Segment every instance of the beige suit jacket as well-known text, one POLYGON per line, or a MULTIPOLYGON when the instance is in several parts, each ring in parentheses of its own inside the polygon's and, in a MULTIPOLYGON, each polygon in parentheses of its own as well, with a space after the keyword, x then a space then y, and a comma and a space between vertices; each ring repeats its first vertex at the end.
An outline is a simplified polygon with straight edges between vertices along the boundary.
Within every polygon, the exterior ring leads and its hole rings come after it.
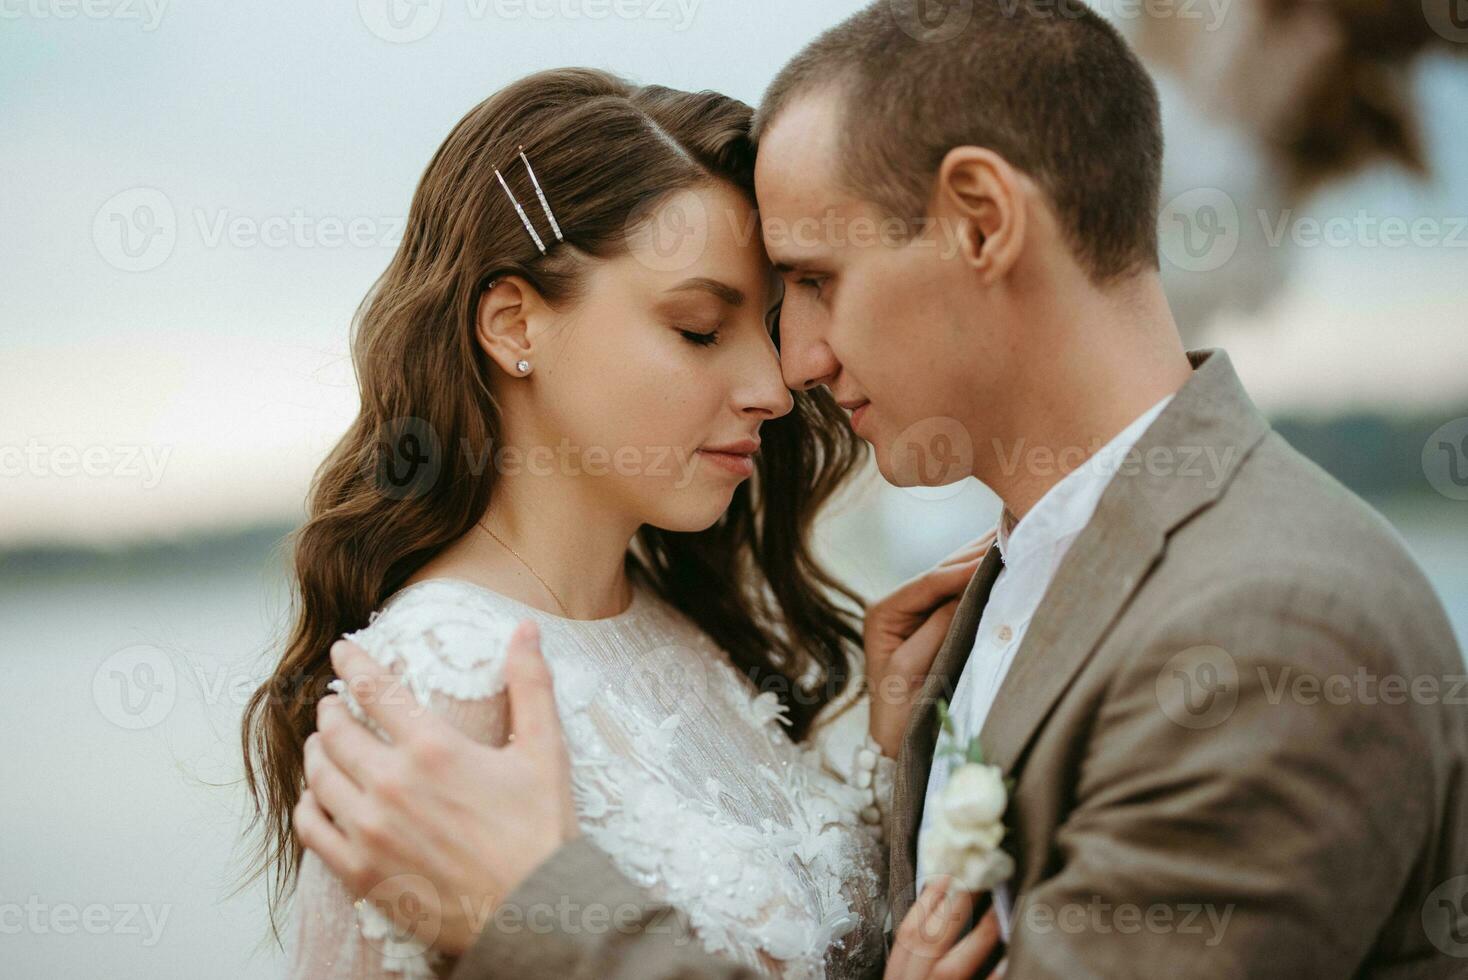
MULTIPOLYGON (((1042 601, 981 734, 986 757, 1016 781, 1005 819, 1017 903, 1008 977, 1443 977, 1468 975, 1468 699, 1464 660, 1433 590, 1386 521, 1275 435, 1248 398, 1224 353, 1194 352, 1194 375, 1148 431, 1108 488, 1042 601)), ((621 908, 621 925, 593 931, 568 913, 542 932, 488 926, 453 974, 459 980, 499 977, 745 978, 753 974, 702 953, 682 921, 623 877, 591 844, 580 840, 550 858, 510 900, 511 905, 621 908)), ((937 732, 936 699, 951 698, 1000 564, 994 549, 970 582, 914 712, 899 756, 891 835, 891 906, 897 923, 913 903, 916 838, 937 732)))

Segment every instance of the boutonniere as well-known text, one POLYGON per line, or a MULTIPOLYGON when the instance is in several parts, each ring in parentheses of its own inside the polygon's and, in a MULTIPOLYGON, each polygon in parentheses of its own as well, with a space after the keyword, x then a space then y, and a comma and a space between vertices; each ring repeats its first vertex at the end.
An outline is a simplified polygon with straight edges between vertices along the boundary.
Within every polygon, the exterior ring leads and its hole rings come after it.
POLYGON ((933 820, 923 833, 919 845, 921 864, 931 872, 952 876, 961 888, 974 893, 990 890, 1013 876, 1013 859, 999 847, 1005 833, 1002 818, 1007 808, 1012 782, 1005 780, 999 767, 985 764, 978 737, 972 738, 966 746, 959 746, 946 701, 940 700, 937 705, 942 729, 948 743, 938 749, 936 756, 956 756, 963 760, 951 773, 942 793, 933 820))

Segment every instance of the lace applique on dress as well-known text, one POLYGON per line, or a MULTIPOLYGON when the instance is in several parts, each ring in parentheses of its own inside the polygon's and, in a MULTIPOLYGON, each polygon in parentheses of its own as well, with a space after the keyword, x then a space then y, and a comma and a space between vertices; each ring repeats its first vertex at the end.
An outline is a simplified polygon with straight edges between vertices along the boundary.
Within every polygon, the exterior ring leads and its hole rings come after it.
MULTIPOLYGON (((497 706, 484 714, 488 725, 503 724, 503 659, 507 638, 522 618, 538 621, 571 759, 573 795, 583 831, 627 876, 685 914, 704 948, 771 975, 793 980, 865 977, 881 971, 885 914, 885 854, 880 842, 859 817, 872 792, 848 782, 816 746, 795 745, 788 737, 775 695, 757 693, 709 638, 653 594, 639 587, 628 611, 605 620, 575 621, 552 616, 462 581, 429 580, 399 592, 354 640, 382 663, 400 667, 410 688, 435 711, 453 711, 465 703, 497 706)), ((369 904, 359 909, 358 933, 378 944, 381 975, 431 977, 433 957, 413 950, 413 937, 393 937, 386 919, 369 904)), ((504 732, 479 732, 475 736, 501 743, 504 732)))

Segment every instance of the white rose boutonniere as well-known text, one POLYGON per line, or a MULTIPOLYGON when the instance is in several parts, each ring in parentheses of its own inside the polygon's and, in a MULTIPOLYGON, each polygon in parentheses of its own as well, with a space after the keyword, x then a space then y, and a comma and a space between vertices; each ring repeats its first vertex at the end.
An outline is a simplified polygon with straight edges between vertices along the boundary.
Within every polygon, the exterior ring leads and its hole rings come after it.
POLYGON ((975 894, 989 890, 1009 879, 1015 871, 1012 858, 999 847, 1005 833, 1002 819, 1008 803, 1009 788, 999 768, 984 763, 978 738, 974 738, 962 749, 953 743, 956 737, 946 702, 939 700, 938 707, 943 732, 951 740, 949 745, 939 749, 938 755, 956 755, 964 760, 951 774, 939 801, 939 808, 919 843, 921 864, 932 872, 952 876, 960 887, 975 894))

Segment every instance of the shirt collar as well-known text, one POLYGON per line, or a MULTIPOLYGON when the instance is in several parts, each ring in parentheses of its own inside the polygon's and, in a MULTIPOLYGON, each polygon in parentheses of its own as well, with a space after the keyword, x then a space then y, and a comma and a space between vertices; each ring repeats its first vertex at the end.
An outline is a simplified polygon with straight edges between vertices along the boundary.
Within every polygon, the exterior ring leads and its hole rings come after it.
POLYGON ((1083 463, 1050 488, 1021 521, 1017 521, 1007 507, 1002 511, 997 530, 996 542, 1006 566, 1042 549, 1052 547, 1079 533, 1090 520, 1106 488, 1140 438, 1173 399, 1170 393, 1143 413, 1083 463))

